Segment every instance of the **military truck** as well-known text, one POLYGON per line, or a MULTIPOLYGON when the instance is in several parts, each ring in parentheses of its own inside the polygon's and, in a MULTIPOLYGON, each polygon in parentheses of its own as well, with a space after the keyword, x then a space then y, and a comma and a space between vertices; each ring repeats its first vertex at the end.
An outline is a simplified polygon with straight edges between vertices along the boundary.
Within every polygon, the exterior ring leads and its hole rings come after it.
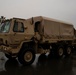
POLYGON ((34 55, 39 54, 46 54, 48 51, 50 56, 52 53, 52 52, 59 57, 62 57, 64 55, 68 56, 69 55, 72 53, 72 49, 75 38, 74 32, 74 28, 72 24, 57 20, 41 16, 36 16, 38 17, 33 17, 29 19, 13 18, 5 21, 4 24, 0 25, 0 50, 4 52, 6 57, 10 59, 12 59, 18 57, 19 62, 24 65, 29 65, 33 63, 35 59, 36 56, 34 55))

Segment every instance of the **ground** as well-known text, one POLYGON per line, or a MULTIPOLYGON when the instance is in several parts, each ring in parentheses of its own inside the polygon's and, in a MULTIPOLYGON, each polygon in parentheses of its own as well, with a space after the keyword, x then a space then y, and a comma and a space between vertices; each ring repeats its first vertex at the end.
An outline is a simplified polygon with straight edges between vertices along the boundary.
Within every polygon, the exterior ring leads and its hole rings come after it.
POLYGON ((51 57, 49 60, 47 56, 48 55, 44 56, 36 55, 36 58, 33 64, 29 66, 23 66, 19 63, 17 59, 15 60, 9 60, 5 57, 3 53, 0 53, 0 75, 76 75, 76 54, 74 53, 72 57, 65 57, 67 58, 64 57, 60 59, 55 57, 51 57))

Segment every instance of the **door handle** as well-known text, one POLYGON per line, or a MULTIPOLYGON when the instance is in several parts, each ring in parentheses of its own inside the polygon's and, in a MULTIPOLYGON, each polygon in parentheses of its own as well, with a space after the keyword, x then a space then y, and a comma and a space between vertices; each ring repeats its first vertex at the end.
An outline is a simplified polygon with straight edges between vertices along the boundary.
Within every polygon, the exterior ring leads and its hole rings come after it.
POLYGON ((16 33, 14 33, 14 35, 15 37, 16 33))

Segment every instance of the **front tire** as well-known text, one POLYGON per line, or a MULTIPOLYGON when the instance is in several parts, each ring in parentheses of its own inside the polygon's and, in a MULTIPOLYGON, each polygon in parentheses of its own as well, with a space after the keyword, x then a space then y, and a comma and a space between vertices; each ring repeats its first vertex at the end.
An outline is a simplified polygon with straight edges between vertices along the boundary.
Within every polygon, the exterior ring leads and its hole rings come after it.
POLYGON ((19 54, 18 59, 21 64, 26 65, 30 65, 34 62, 35 58, 35 52, 31 49, 27 49, 25 50, 19 54))
POLYGON ((5 55, 8 59, 12 59, 12 56, 9 54, 5 54, 5 55))

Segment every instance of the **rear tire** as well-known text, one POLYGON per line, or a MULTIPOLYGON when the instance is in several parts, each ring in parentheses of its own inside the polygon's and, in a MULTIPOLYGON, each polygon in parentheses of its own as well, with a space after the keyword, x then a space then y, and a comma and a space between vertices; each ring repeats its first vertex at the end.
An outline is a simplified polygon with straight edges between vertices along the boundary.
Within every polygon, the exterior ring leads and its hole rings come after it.
POLYGON ((31 49, 27 49, 25 50, 19 54, 18 59, 21 64, 26 65, 30 65, 34 62, 35 58, 35 52, 31 49))
POLYGON ((68 46, 66 50, 66 55, 69 56, 72 54, 72 48, 68 46))
POLYGON ((57 51, 57 55, 58 57, 62 57, 64 54, 64 48, 63 47, 59 47, 57 51))
POLYGON ((50 49, 50 54, 49 52, 48 57, 49 59, 53 57, 53 55, 54 55, 52 51, 55 49, 50 49))

